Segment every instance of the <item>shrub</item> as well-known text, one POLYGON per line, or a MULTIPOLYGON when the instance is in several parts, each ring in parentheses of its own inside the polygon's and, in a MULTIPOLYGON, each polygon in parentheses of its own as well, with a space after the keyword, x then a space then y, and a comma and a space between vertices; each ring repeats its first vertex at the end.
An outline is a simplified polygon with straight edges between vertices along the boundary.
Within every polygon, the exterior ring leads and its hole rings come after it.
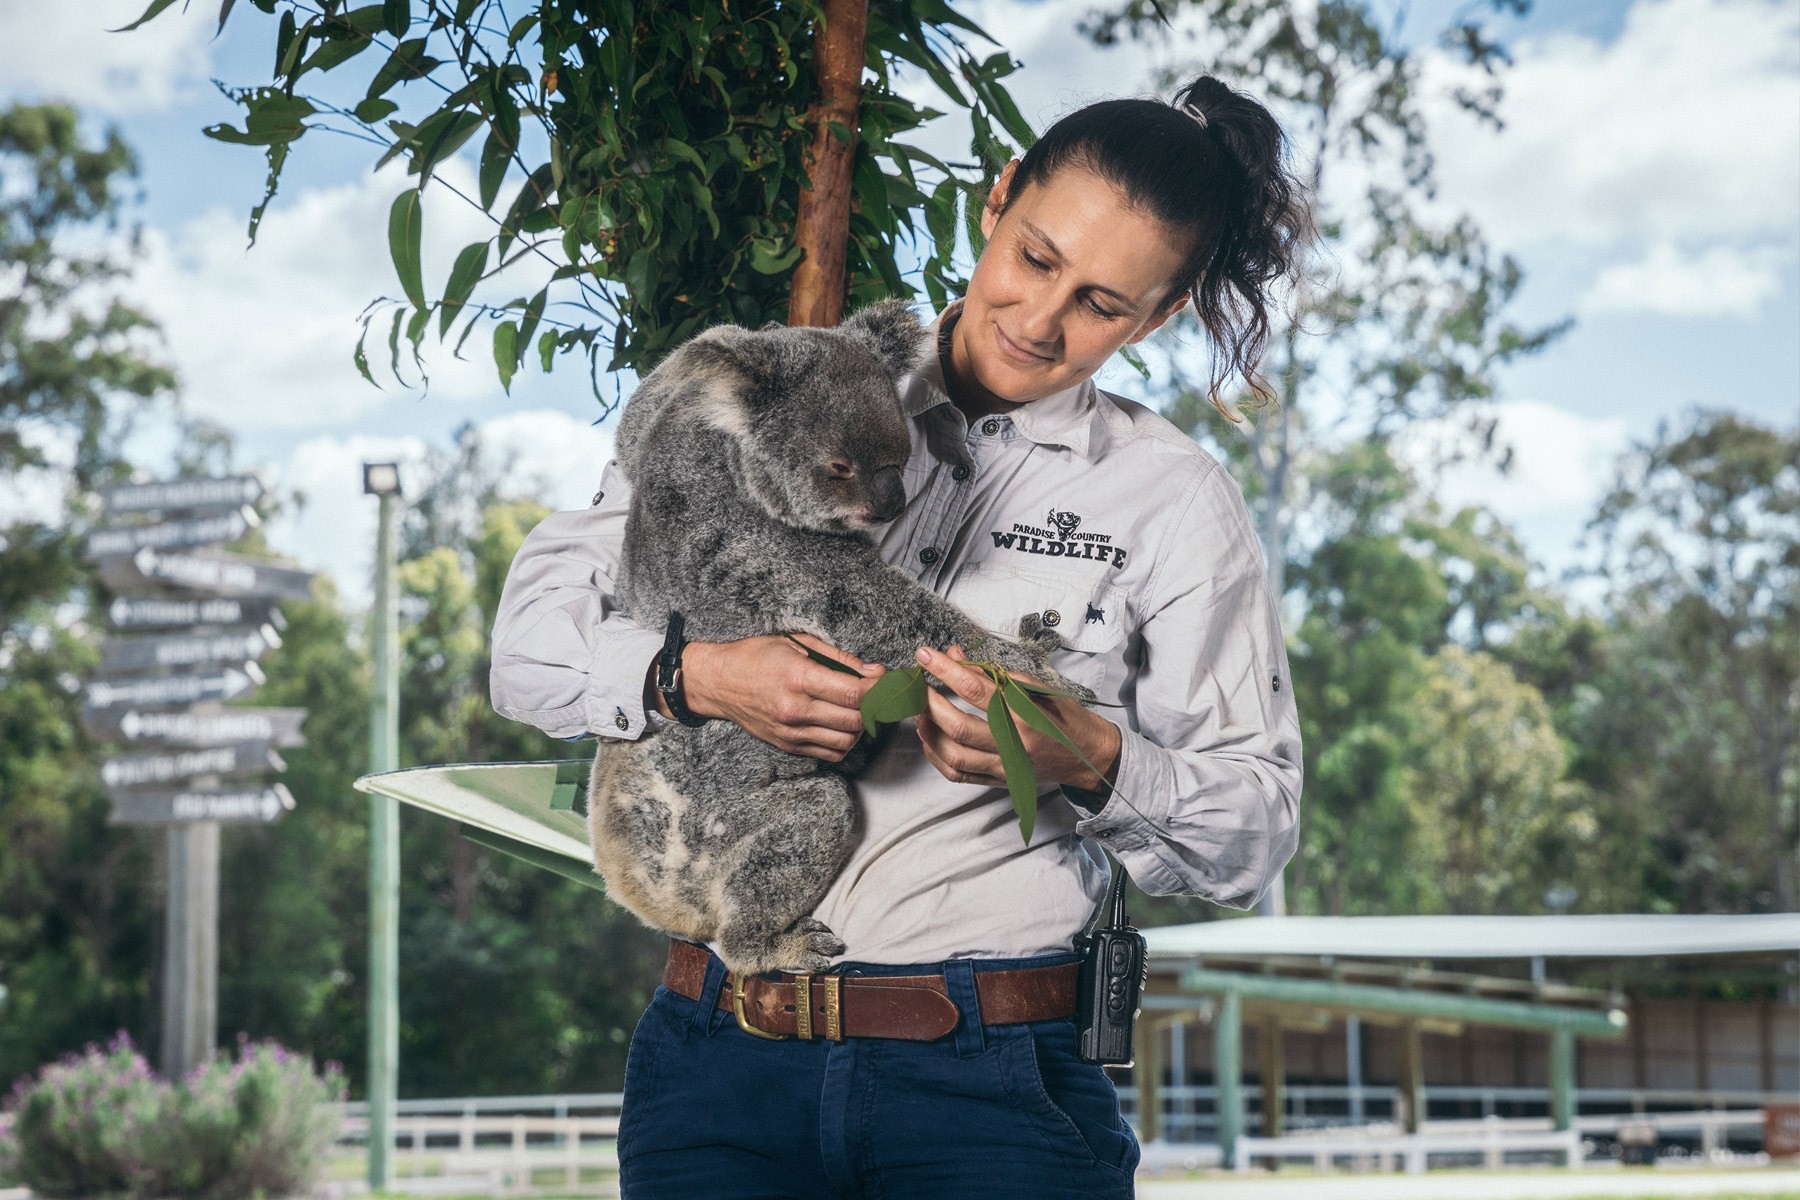
POLYGON ((344 1083, 337 1067, 315 1073, 309 1061, 271 1042, 251 1043, 241 1038, 236 1061, 215 1057, 175 1085, 159 1081, 123 1033, 103 1051, 94 1045, 19 1082, 9 1103, 21 1181, 43 1197, 79 1197, 118 1192, 137 1197, 189 1196, 212 1200, 292 1195, 313 1189, 337 1131, 344 1083))
POLYGON ((18 1146, 13 1131, 13 1118, 10 1112, 0 1111, 0 1187, 15 1187, 21 1183, 18 1166, 18 1146))
POLYGON ((37 1194, 51 1198, 109 1192, 144 1193, 155 1185, 143 1156, 147 1141, 162 1117, 166 1090, 123 1032, 103 1050, 91 1043, 81 1055, 71 1055, 42 1069, 35 1081, 27 1079, 16 1084, 11 1104, 21 1179, 37 1194))

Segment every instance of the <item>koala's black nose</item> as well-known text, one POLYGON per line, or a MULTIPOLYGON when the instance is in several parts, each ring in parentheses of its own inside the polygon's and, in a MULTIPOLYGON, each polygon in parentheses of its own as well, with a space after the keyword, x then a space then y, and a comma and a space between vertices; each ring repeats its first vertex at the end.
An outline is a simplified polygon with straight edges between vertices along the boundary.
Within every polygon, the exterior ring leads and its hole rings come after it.
POLYGON ((886 467, 876 471, 870 476, 869 486, 871 505, 871 516, 876 522, 885 523, 898 517, 904 509, 906 499, 901 471, 898 467, 886 467))

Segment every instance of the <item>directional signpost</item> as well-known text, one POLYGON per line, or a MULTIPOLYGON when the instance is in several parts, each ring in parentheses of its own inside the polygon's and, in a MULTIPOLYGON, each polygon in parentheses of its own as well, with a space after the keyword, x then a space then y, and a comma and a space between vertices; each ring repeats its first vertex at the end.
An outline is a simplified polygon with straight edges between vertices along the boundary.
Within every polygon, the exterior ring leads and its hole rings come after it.
POLYGON ((255 507, 266 491, 253 475, 223 478, 168 480, 110 488, 103 496, 108 523, 88 534, 87 549, 114 598, 106 608, 108 624, 122 635, 106 639, 97 677, 86 682, 84 724, 95 737, 121 745, 101 766, 115 824, 160 825, 167 830, 169 874, 165 942, 162 1066, 168 1076, 183 1075, 211 1052, 216 1039, 219 825, 273 823, 295 806, 286 787, 259 778, 285 766, 276 748, 302 745, 303 708, 224 707, 223 702, 249 697, 266 682, 257 663, 281 645, 280 599, 309 597, 312 575, 292 567, 210 548, 237 540, 262 523, 255 507))

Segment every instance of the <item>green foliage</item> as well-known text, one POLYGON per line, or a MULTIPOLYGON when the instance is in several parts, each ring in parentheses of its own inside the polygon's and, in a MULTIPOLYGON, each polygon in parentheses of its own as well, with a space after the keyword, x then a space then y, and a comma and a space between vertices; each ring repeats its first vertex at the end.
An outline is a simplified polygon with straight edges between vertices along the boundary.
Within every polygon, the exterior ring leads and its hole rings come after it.
MULTIPOLYGON (((335 129, 372 144, 378 165, 400 157, 415 180, 391 205, 389 244, 403 298, 372 304, 355 358, 366 376, 371 322, 391 310, 386 336, 394 366, 409 345, 415 364, 435 314, 438 337, 462 344, 478 323, 491 326, 497 375, 505 386, 534 354, 547 371, 561 354, 582 354, 593 377, 623 368, 645 373, 674 346, 707 326, 729 321, 752 327, 786 319, 798 197, 807 184, 808 108, 818 94, 811 58, 820 9, 814 2, 695 3, 645 12, 617 0, 540 0, 520 14, 497 0, 442 0, 364 5, 255 0, 273 21, 274 86, 227 89, 246 119, 205 130, 217 140, 262 148, 270 164, 265 194, 250 214, 252 241, 293 145, 313 129, 335 129), (491 220, 489 235, 462 250, 443 289, 423 278, 421 193, 432 181, 491 220), (465 151, 478 161, 474 194, 447 179, 442 166, 465 151), (474 298, 478 290, 516 297, 497 303, 474 298)), ((1017 66, 1006 53, 978 56, 965 39, 987 37, 943 0, 876 0, 870 3, 847 263, 851 305, 906 292, 898 251, 909 242, 917 252, 927 295, 938 305, 963 288, 953 262, 959 226, 978 242, 978 200, 1000 166, 1033 135, 1001 82, 1017 66), (915 106, 894 87, 900 70, 924 73, 973 122, 972 160, 947 164, 907 140, 938 113, 915 106)))
POLYGON ((1629 454, 1592 527, 1600 543, 1599 571, 1609 584, 1611 643, 1578 693, 1569 724, 1583 751, 1581 771, 1608 800, 1615 825, 1637 825, 1635 864, 1640 888, 1662 905, 1688 911, 1793 910, 1796 897, 1796 855, 1800 838, 1800 435, 1727 414, 1698 412, 1629 454))
POLYGON ((1559 603, 1525 583, 1526 565, 1512 535, 1486 514, 1467 509, 1445 518, 1379 441, 1366 441, 1318 461, 1309 478, 1319 542, 1309 558, 1292 566, 1292 578, 1307 607, 1290 652, 1306 756, 1307 794, 1301 849, 1288 875, 1296 910, 1334 914, 1397 912, 1525 912, 1541 910, 1546 889, 1573 877, 1598 832, 1583 790, 1568 778, 1568 751, 1558 733, 1549 701, 1511 666, 1515 630, 1545 628, 1564 617, 1559 603))
POLYGON ((37 1195, 52 1197, 120 1195, 152 1197, 178 1195, 218 1200, 305 1193, 318 1183, 337 1130, 343 1082, 334 1068, 318 1075, 309 1062, 272 1043, 242 1044, 236 1063, 215 1057, 175 1085, 157 1079, 123 1033, 102 1049, 94 1045, 18 1083, 9 1102, 20 1177, 37 1195))
POLYGON ((109 252, 123 223, 122 196, 136 168, 132 154, 115 133, 87 139, 72 109, 14 104, 0 116, 0 274, 10 285, 0 295, 0 475, 38 477, 67 499, 58 518, 45 523, 17 519, 0 526, 0 988, 0 1080, 33 1068, 51 1052, 142 1021, 149 968, 150 860, 139 837, 108 827, 95 749, 79 724, 80 694, 70 684, 96 664, 94 578, 79 551, 91 513, 79 490, 116 478, 125 470, 116 448, 131 416, 172 387, 171 374, 145 352, 153 326, 114 294, 128 261, 109 252))
POLYGON ((72 443, 75 480, 83 487, 95 486, 116 463, 114 444, 130 411, 142 402, 167 396, 174 385, 171 372, 144 355, 145 343, 155 328, 148 318, 113 295, 111 285, 125 269, 96 234, 118 231, 121 224, 121 192, 136 172, 135 157, 116 132, 108 131, 96 146, 83 139, 76 113, 67 107, 16 104, 0 112, 0 174, 9 184, 0 194, 0 267, 9 283, 0 297, 0 473, 45 466, 43 448, 26 434, 53 432, 72 443), (72 303, 78 292, 89 302, 72 303))

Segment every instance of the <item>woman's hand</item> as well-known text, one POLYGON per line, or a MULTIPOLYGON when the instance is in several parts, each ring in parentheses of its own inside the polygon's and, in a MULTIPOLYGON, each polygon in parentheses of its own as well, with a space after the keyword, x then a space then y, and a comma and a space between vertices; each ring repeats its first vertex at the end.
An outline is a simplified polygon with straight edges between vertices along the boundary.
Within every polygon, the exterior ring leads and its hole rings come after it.
POLYGON ((782 751, 833 762, 842 760, 863 732, 859 706, 864 695, 886 668, 866 663, 810 635, 794 635, 805 645, 858 671, 860 678, 814 662, 785 635, 760 636, 727 643, 688 642, 682 656, 682 692, 688 708, 698 716, 729 720, 760 740, 782 751))
MULTIPOLYGON (((928 690, 928 707, 916 722, 927 760, 950 782, 1005 786, 1004 772, 985 716, 995 685, 985 673, 971 666, 960 647, 951 646, 947 654, 925 647, 917 652, 918 661, 932 675, 984 715, 973 717, 935 689, 928 690)), ((1120 750, 1119 727, 1071 699, 1036 694, 1032 697, 1099 771, 1095 771, 1055 740, 1017 721, 1017 728, 1039 784, 1064 784, 1097 793, 1111 785, 1120 750)))

